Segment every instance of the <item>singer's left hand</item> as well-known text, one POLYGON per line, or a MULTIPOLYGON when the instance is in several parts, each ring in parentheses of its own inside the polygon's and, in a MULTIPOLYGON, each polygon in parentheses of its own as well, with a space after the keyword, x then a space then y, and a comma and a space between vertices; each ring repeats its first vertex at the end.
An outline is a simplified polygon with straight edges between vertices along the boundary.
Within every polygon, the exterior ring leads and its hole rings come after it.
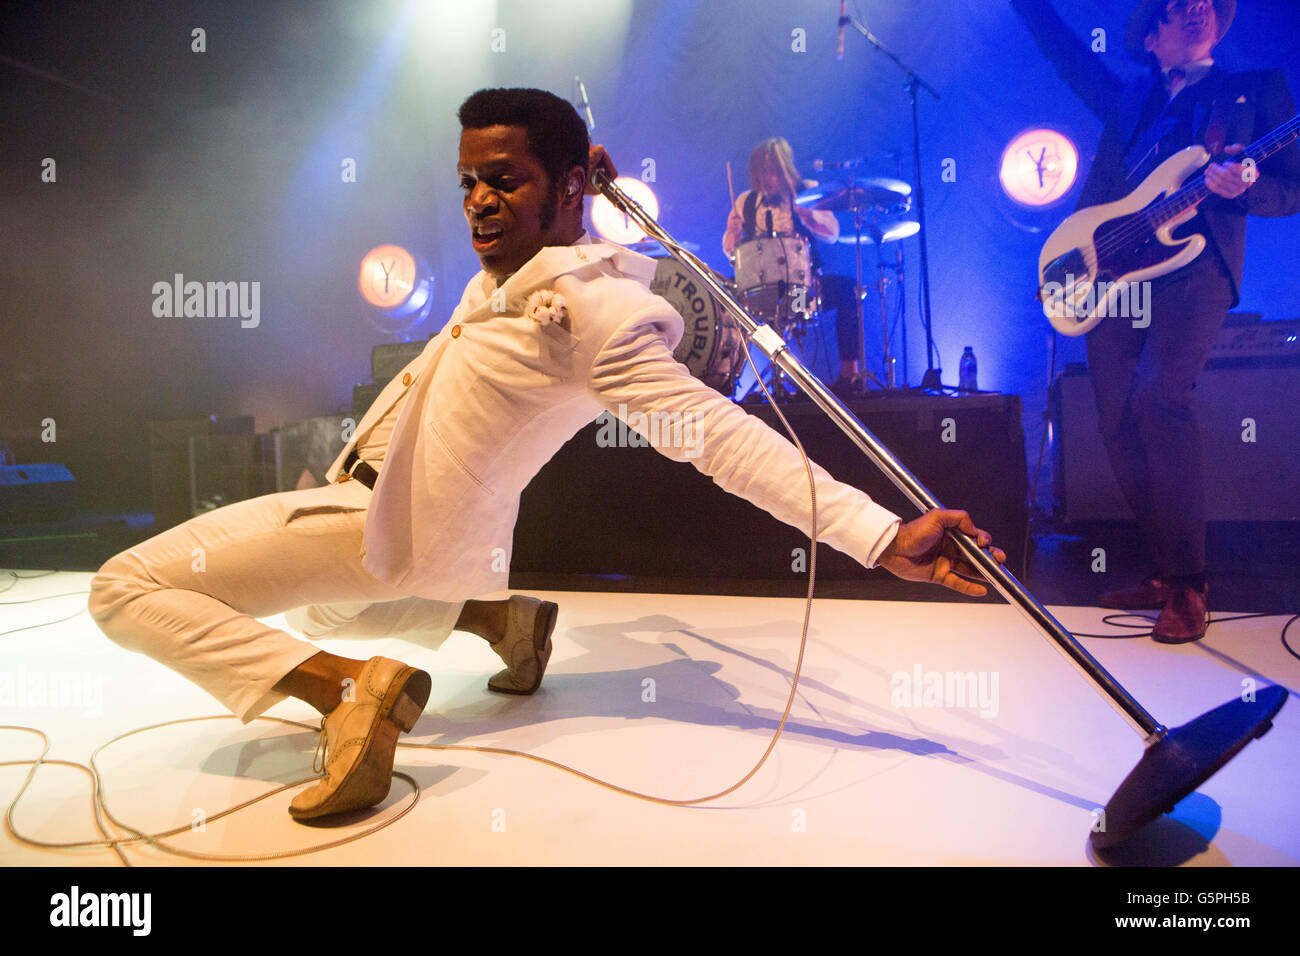
POLYGON ((598 169, 604 170, 611 180, 616 179, 618 174, 612 160, 603 145, 591 143, 589 151, 589 161, 586 194, 591 195, 598 195, 600 191, 593 183, 594 172, 598 169))

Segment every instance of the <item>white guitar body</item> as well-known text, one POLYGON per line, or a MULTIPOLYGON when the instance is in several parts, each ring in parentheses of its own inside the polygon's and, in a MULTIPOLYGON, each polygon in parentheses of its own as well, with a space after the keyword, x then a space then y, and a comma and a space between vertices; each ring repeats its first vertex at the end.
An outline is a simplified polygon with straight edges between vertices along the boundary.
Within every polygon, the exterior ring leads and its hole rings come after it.
POLYGON ((1142 213, 1150 204, 1177 191, 1192 174, 1208 162, 1210 154, 1201 146, 1192 146, 1173 155, 1158 166, 1137 189, 1121 200, 1080 210, 1063 221, 1045 243, 1039 261, 1040 296, 1044 312, 1054 328, 1066 336, 1082 336, 1109 315, 1128 314, 1121 297, 1126 296, 1130 285, 1171 273, 1193 261, 1207 247, 1204 236, 1197 234, 1175 241, 1170 234, 1197 214, 1195 204, 1154 228, 1138 219, 1122 220, 1142 213))

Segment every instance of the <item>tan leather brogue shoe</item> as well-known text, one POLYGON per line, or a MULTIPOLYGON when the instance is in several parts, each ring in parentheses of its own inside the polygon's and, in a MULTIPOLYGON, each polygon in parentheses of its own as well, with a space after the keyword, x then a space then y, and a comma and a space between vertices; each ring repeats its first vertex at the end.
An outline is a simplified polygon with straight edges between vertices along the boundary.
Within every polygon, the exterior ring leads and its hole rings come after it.
POLYGON ((292 800, 289 813, 300 821, 372 806, 384 800, 390 790, 395 749, 399 734, 411 730, 423 711, 431 690, 430 674, 389 658, 373 657, 364 666, 354 689, 355 700, 341 703, 322 720, 322 732, 316 758, 324 777, 292 800))
POLYGON ((489 689, 503 693, 525 695, 534 693, 539 687, 552 651, 551 637, 558 614, 558 605, 521 595, 513 595, 508 600, 505 636, 491 646, 507 666, 488 681, 489 689))

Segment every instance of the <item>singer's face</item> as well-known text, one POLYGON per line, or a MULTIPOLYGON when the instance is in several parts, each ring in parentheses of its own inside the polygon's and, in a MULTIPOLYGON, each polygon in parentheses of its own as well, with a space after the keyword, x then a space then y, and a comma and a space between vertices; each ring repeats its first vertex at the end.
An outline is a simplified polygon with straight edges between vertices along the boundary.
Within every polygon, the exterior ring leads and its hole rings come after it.
POLYGON ((457 170, 464 195, 463 210, 471 230, 471 243, 484 270, 499 279, 515 272, 545 245, 567 244, 559 235, 558 213, 561 187, 552 183, 541 163, 528 151, 526 127, 497 125, 480 129, 462 130, 457 170))

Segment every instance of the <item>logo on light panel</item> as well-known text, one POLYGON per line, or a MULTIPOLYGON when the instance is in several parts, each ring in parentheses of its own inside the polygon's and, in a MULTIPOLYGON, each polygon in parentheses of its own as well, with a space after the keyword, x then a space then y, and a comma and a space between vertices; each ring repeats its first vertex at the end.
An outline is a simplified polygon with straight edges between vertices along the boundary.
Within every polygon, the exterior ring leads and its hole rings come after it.
POLYGON ((999 178, 1003 189, 1010 198, 1023 205, 1031 207, 1044 207, 1055 203, 1068 193, 1075 183, 1078 175, 1078 152, 1071 140, 1056 130, 1045 128, 1038 128, 1023 132, 1014 138, 1004 151, 1000 167, 999 178))

